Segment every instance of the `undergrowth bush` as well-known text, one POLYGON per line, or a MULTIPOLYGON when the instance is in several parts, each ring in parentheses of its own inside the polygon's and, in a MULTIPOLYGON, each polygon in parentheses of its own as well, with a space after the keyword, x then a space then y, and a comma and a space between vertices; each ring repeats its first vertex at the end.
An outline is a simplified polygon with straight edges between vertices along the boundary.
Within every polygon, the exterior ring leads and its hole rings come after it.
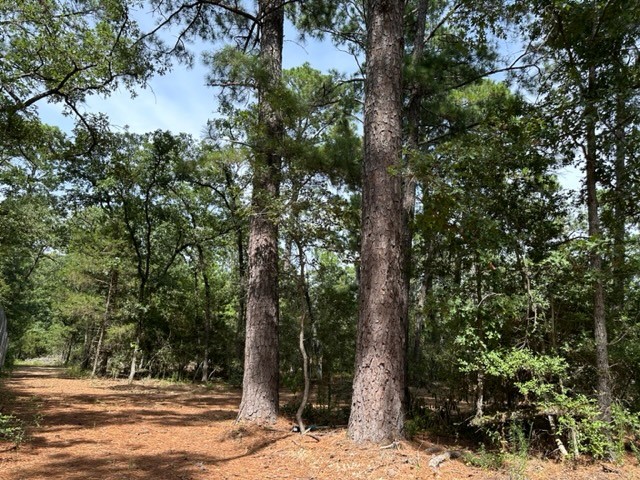
POLYGON ((502 452, 496 451, 491 451, 487 450, 484 444, 481 444, 479 449, 475 452, 465 452, 462 457, 465 464, 475 467, 490 470, 499 470, 504 466, 505 456, 502 452))
POLYGON ((65 369, 65 375, 69 378, 73 378, 77 379, 81 378, 85 378, 89 377, 90 373, 89 371, 85 370, 82 369, 81 366, 77 365, 71 365, 65 369))
POLYGON ((600 410, 596 400, 581 394, 570 396, 564 392, 555 396, 553 404, 547 405, 547 410, 556 413, 558 421, 558 435, 562 436, 571 454, 586 454, 597 459, 610 458, 617 460, 622 459, 627 446, 631 449, 636 446, 635 442, 640 432, 640 418, 638 413, 632 413, 619 404, 613 404, 612 409, 612 420, 610 424, 601 419, 600 410))
POLYGON ((497 412, 472 421, 503 452, 523 456, 530 451, 534 439, 544 439, 545 444, 553 446, 553 452, 557 449, 556 440, 560 441, 571 456, 588 455, 597 459, 609 458, 621 459, 626 448, 637 448, 636 440, 640 435, 640 417, 619 405, 612 406, 612 422, 608 423, 602 420, 597 399, 569 390, 559 379, 568 376, 568 365, 563 358, 536 354, 526 349, 511 349, 513 350, 489 352, 482 357, 481 366, 485 373, 514 385, 520 397, 517 407, 505 412, 497 412))

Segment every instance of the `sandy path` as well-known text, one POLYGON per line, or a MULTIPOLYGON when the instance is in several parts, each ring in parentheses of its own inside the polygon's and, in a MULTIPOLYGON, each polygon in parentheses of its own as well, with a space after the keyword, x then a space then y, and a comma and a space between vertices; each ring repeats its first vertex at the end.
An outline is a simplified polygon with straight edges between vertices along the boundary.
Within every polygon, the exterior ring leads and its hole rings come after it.
MULTIPOLYGON (((41 426, 31 429, 30 440, 16 451, 1 455, 0 478, 13 479, 176 479, 226 478, 213 472, 247 454, 250 439, 245 439, 239 431, 237 440, 222 441, 225 434, 233 435, 238 429, 233 423, 234 411, 239 400, 237 392, 223 392, 179 386, 163 387, 157 383, 140 383, 130 386, 120 381, 64 379, 64 371, 56 368, 30 367, 17 369, 4 386, 14 397, 15 411, 29 422, 34 415, 42 415, 38 422, 41 426)), ((265 445, 285 435, 275 431, 265 433, 265 445)))
MULTIPOLYGON (((290 424, 283 419, 269 430, 239 426, 234 423, 240 392, 221 388, 207 389, 199 386, 169 385, 154 381, 137 383, 129 387, 125 381, 76 379, 64 378, 64 370, 50 367, 23 367, 15 370, 10 379, 3 379, 0 391, 0 406, 3 413, 13 412, 31 425, 29 440, 14 450, 9 443, 0 445, 0 480, 77 480, 81 479, 120 480, 315 479, 339 480, 345 478, 378 479, 432 479, 436 476, 427 465, 431 455, 424 451, 426 445, 404 444, 400 450, 356 447, 348 441, 344 430, 322 431, 317 440, 289 433, 290 424)), ((520 478, 607 479, 640 479, 640 470, 635 460, 607 474, 599 464, 575 470, 552 462, 529 461, 520 478)), ((496 472, 469 468, 459 461, 450 461, 441 466, 437 476, 441 479, 514 479, 514 472, 496 472)))

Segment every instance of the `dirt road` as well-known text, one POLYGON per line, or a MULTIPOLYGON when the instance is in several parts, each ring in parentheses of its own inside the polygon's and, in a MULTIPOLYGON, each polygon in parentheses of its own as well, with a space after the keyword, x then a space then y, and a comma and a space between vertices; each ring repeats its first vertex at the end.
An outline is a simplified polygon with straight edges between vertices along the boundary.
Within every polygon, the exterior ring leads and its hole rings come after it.
MULTIPOLYGON (((63 369, 48 367, 20 367, 0 385, 0 411, 4 414, 13 413, 30 425, 27 438, 17 449, 11 443, 0 443, 0 479, 7 480, 174 480, 271 479, 339 480, 345 479, 434 479, 436 475, 427 465, 433 454, 425 452, 430 443, 403 443, 399 449, 382 449, 374 446, 363 448, 350 443, 344 430, 322 431, 313 438, 290 433, 291 424, 283 419, 270 430, 234 424, 240 392, 221 387, 206 388, 201 386, 167 384, 155 381, 138 382, 132 385, 120 380, 95 380, 67 378, 63 369)), ((547 461, 530 460, 518 467, 499 472, 468 467, 458 460, 442 464, 436 477, 443 480, 460 479, 556 478, 595 480, 640 479, 640 470, 633 458, 623 466, 615 466, 607 473, 600 463, 573 469, 569 466, 547 461)))

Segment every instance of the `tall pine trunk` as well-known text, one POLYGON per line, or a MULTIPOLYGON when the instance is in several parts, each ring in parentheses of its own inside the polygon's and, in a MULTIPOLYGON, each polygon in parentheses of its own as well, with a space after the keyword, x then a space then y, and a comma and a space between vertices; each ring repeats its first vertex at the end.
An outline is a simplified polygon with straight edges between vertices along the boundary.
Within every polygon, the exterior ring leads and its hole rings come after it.
POLYGON ((283 0, 259 0, 259 16, 262 20, 260 31, 260 58, 268 78, 267 84, 262 86, 259 93, 259 120, 261 131, 253 166, 252 212, 248 248, 248 283, 243 392, 238 419, 258 423, 271 423, 277 420, 279 397, 278 315, 278 232, 275 205, 279 193, 280 169, 281 162, 279 147, 283 131, 282 121, 277 109, 270 101, 272 94, 270 90, 280 82, 282 63, 283 28, 284 19, 283 0))
MULTIPOLYGON (((602 258, 597 246, 593 246, 590 255, 590 268, 593 279, 593 312, 598 391, 598 401, 602 419, 608 423, 611 419, 612 388, 608 352, 608 343, 605 310, 602 258)), ((596 173, 597 165, 596 108, 594 103, 595 89, 595 67, 590 67, 589 72, 587 95, 585 112, 586 144, 585 154, 586 160, 586 175, 588 226, 588 231, 591 242, 597 243, 601 234, 597 194, 597 178, 596 173)))
POLYGON ((402 163, 402 128, 401 121, 402 99, 403 19, 403 2, 399 0, 367 0, 367 36, 364 126, 365 148, 363 175, 363 194, 360 285, 355 371, 351 411, 348 434, 356 442, 382 442, 402 437, 405 409, 406 322, 403 296, 404 282, 403 190, 400 170, 402 163))

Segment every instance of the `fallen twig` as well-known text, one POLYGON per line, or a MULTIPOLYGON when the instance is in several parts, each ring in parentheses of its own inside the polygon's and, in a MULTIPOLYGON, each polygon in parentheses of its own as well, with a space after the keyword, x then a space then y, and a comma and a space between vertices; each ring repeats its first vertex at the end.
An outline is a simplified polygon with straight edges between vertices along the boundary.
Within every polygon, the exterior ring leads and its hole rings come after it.
POLYGON ((608 473, 612 473, 619 474, 621 473, 617 470, 606 465, 602 464, 601 467, 602 465, 603 472, 608 473))
POLYGON ((555 422, 552 414, 548 414, 547 416, 551 429, 552 433, 555 437, 555 441, 558 448, 557 449, 560 453, 563 458, 568 456, 569 454, 564 445, 561 439, 558 434, 555 422))
POLYGON ((314 435, 308 433, 310 429, 307 429, 302 435, 309 437, 315 440, 317 441, 315 442, 320 442, 320 439, 314 435))

